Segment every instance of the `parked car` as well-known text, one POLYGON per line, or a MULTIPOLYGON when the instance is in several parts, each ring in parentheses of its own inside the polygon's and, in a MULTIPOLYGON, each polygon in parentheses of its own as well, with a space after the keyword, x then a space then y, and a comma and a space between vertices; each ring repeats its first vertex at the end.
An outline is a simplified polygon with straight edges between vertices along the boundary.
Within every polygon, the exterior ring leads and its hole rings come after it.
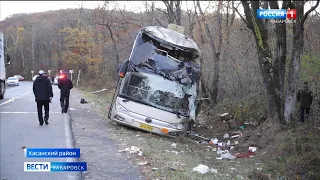
POLYGON ((32 79, 32 81, 35 81, 36 79, 39 75, 35 75, 32 79))
POLYGON ((16 75, 13 77, 15 77, 20 81, 24 81, 24 77, 23 77, 20 75, 16 75))
POLYGON ((15 85, 15 86, 19 86, 19 80, 15 77, 9 77, 7 80, 7 82, 8 86, 15 85))

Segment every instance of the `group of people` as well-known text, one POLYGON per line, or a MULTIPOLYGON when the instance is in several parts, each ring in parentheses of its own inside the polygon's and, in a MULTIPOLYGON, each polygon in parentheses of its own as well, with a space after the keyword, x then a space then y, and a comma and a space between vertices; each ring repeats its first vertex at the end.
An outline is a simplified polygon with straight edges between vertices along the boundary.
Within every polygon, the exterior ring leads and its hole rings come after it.
MULTIPOLYGON (((51 103, 53 96, 52 84, 47 73, 40 69, 39 74, 39 75, 36 79, 33 84, 33 91, 35 96, 35 100, 37 104, 38 117, 40 126, 43 126, 44 122, 47 126, 49 124, 48 119, 49 121, 49 103, 51 103), (43 111, 42 113, 43 106, 45 111, 44 118, 43 115, 43 111)), ((70 91, 73 87, 72 81, 69 79, 66 73, 65 73, 60 76, 60 77, 58 81, 58 87, 60 90, 60 98, 61 112, 63 113, 67 113, 69 107, 69 103, 70 91)))

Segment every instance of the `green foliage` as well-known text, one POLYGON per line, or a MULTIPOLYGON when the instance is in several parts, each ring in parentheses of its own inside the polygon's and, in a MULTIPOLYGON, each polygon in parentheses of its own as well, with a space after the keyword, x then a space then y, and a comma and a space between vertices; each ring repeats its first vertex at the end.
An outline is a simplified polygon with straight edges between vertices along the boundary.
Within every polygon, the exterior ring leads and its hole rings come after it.
POLYGON ((320 55, 318 54, 306 54, 302 57, 301 64, 301 80, 303 81, 307 81, 312 82, 316 81, 320 79, 320 55))

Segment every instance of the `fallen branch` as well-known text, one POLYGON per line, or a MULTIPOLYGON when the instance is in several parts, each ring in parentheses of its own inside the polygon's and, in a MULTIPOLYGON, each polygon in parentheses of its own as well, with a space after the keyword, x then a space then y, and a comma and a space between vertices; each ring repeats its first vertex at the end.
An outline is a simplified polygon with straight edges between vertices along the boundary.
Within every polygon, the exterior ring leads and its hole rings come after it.
POLYGON ((106 91, 108 89, 102 89, 102 90, 91 92, 91 94, 99 93, 100 92, 106 91))

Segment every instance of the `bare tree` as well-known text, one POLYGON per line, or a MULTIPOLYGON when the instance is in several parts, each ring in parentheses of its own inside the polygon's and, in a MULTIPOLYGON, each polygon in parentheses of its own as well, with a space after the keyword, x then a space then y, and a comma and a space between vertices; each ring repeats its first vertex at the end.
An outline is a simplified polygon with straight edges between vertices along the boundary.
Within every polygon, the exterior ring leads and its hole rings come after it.
POLYGON ((285 104, 284 111, 284 115, 286 122, 290 122, 292 118, 296 101, 297 88, 300 68, 301 64, 301 56, 303 55, 304 39, 304 24, 309 14, 319 6, 319 0, 317 0, 316 4, 304 14, 304 6, 305 2, 303 1, 293 1, 293 8, 296 8, 297 16, 297 21, 293 26, 293 34, 294 36, 292 42, 293 47, 292 50, 290 65, 288 77, 287 81, 288 85, 286 92, 285 104))
MULTIPOLYGON (((261 4, 257 1, 252 1, 250 2, 242 0, 242 6, 243 4, 246 19, 242 19, 247 23, 247 27, 253 32, 256 42, 256 46, 261 73, 267 94, 267 103, 268 117, 274 121, 272 122, 284 122, 284 118, 288 123, 293 112, 295 102, 297 83, 298 75, 300 64, 300 57, 303 51, 303 24, 309 13, 318 6, 319 2, 304 15, 303 9, 304 5, 304 1, 295 1, 294 3, 298 13, 297 16, 297 22, 294 26, 293 30, 294 34, 293 45, 294 46, 289 70, 288 83, 288 87, 286 95, 286 101, 284 105, 284 90, 286 55, 287 57, 286 48, 287 50, 286 39, 286 24, 276 24, 276 35, 277 49, 274 56, 271 52, 271 49, 268 43, 269 35, 268 33, 267 22, 257 18, 256 10, 260 8, 261 5, 266 7, 266 3, 261 4)), ((271 8, 279 9, 277 1, 268 1, 271 8)), ((284 1, 281 9, 287 9, 292 4, 291 1, 284 1)))
POLYGON ((209 39, 213 61, 214 67, 214 76, 212 84, 212 88, 213 88, 211 92, 211 98, 214 103, 218 102, 217 101, 218 92, 219 88, 219 73, 220 57, 222 46, 222 25, 221 27, 222 19, 222 15, 220 11, 221 10, 222 2, 223 1, 219 1, 218 6, 217 13, 218 37, 218 44, 216 49, 215 41, 210 30, 204 13, 202 10, 199 0, 197 0, 197 6, 202 17, 203 21, 205 25, 206 34, 209 39))

